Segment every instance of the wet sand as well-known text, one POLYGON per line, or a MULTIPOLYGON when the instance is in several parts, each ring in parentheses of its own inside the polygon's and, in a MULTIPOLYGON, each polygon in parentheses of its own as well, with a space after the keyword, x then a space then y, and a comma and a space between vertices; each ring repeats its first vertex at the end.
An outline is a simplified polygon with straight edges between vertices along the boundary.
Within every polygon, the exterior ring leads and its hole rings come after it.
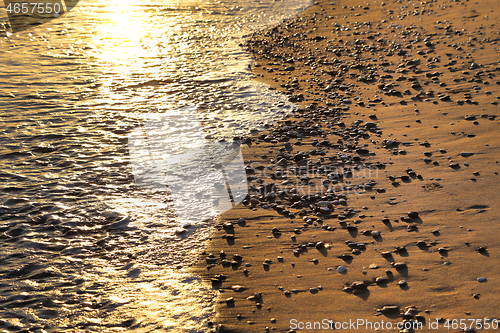
POLYGON ((248 140, 243 150, 250 187, 250 199, 223 215, 217 230, 195 268, 218 292, 218 314, 213 326, 221 332, 325 332, 336 326, 342 331, 372 332, 378 324, 381 332, 398 332, 397 322, 422 323, 423 328, 414 331, 459 332, 464 325, 479 328, 500 318, 500 276, 497 222, 500 214, 497 208, 500 178, 499 103, 500 99, 499 14, 494 12, 495 1, 371 2, 355 1, 320 1, 296 18, 255 36, 247 45, 256 58, 253 70, 258 78, 288 96, 301 107, 298 112, 278 123, 271 129, 248 140), (357 320, 365 320, 358 326, 341 326, 357 320))

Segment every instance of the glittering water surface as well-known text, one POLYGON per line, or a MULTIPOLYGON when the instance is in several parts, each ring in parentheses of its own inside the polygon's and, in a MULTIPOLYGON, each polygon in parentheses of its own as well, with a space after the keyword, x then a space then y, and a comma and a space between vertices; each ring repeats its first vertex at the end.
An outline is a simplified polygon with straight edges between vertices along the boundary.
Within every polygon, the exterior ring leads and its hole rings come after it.
MULTIPOLYGON (((261 86, 250 81, 250 56, 238 45, 254 31, 292 16, 310 3, 303 0, 273 1, 172 1, 82 0, 70 13, 49 23, 18 34, 0 33, 0 331, 60 332, 165 331, 180 332, 206 332, 213 313, 213 296, 197 277, 187 274, 184 270, 194 259, 210 232, 210 221, 180 231, 168 191, 154 191, 136 186, 132 172, 128 148, 128 135, 143 125, 144 114, 166 114, 187 106, 195 108, 207 137, 230 137, 244 135, 251 129, 260 129, 291 110, 291 105, 261 86)), ((173 130, 187 130, 175 124, 170 124, 173 130)), ((0 22, 7 21, 4 11, 0 16, 0 22)))

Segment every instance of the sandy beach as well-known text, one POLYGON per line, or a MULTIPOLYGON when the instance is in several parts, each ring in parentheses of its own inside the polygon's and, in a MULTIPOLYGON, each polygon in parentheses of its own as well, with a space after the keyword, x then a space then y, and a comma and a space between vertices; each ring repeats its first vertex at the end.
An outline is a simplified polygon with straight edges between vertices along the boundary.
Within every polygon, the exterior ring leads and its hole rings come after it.
POLYGON ((219 332, 327 332, 331 330, 369 332, 457 332, 494 331, 500 318, 500 249, 496 225, 500 214, 497 208, 500 181, 499 118, 500 87, 499 16, 495 9, 496 1, 334 1, 320 0, 298 17, 257 35, 246 46, 255 55, 254 71, 256 78, 287 95, 299 105, 299 111, 277 123, 267 131, 249 139, 242 148, 250 187, 250 198, 221 216, 216 232, 194 269, 218 292, 218 314, 212 327, 219 332))

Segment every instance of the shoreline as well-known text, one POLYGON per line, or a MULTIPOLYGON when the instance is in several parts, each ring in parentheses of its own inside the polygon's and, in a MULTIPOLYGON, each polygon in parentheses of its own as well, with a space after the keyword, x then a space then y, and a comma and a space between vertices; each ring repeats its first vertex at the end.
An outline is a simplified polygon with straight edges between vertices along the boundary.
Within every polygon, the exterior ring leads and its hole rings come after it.
MULTIPOLYGON (((394 1, 368 2, 357 1, 317 1, 297 17, 258 34, 247 44, 255 59, 253 70, 258 80, 285 94, 299 106, 299 111, 278 122, 269 130, 252 137, 242 149, 249 179, 250 199, 222 215, 208 246, 193 269, 218 293, 214 328, 220 332, 310 331, 317 332, 330 331, 331 327, 314 327, 314 322, 342 323, 364 319, 373 323, 390 322, 392 327, 379 327, 381 332, 398 332, 397 323, 422 323, 423 331, 461 331, 443 326, 453 320, 500 319, 500 311, 494 304, 500 304, 500 269, 496 263, 500 255, 494 224, 500 213, 495 207, 500 182, 498 122, 500 91, 498 37, 495 29, 500 22, 499 17, 489 10, 495 2, 486 0, 477 5, 470 1, 406 3, 394 1)), ((375 329, 363 326, 354 330, 362 332, 375 329)))

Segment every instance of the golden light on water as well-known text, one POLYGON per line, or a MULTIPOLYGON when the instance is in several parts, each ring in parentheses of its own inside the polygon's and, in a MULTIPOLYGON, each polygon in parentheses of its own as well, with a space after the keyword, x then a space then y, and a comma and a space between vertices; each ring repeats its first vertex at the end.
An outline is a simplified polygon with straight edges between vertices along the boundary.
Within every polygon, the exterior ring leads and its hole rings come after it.
MULTIPOLYGON (((97 12, 102 12, 94 35, 89 42, 91 48, 86 55, 99 65, 104 65, 105 71, 99 76, 99 80, 102 85, 101 91, 111 100, 119 101, 126 97, 121 93, 109 88, 118 84, 126 86, 132 85, 149 80, 164 80, 181 73, 183 69, 178 67, 180 63, 195 61, 199 62, 199 58, 191 55, 198 49, 193 44, 193 39, 198 30, 190 28, 195 20, 199 19, 198 13, 191 15, 189 8, 183 1, 180 5, 177 1, 168 0, 150 3, 146 3, 139 0, 112 0, 95 7, 97 12), (179 15, 179 6, 186 9, 185 15, 179 15), (117 81, 118 76, 121 80, 117 81)), ((157 103, 160 96, 156 96, 157 103)))
POLYGON ((136 1, 127 1, 111 0, 107 5, 108 14, 100 29, 100 34, 95 36, 94 44, 98 47, 96 56, 102 60, 108 62, 118 64, 127 59, 133 58, 137 59, 147 55, 147 50, 143 45, 143 39, 148 35, 148 26, 147 13, 134 9, 136 1))
POLYGON ((140 1, 134 0, 121 1, 117 0, 112 0, 106 3, 106 16, 99 28, 99 33, 94 38, 92 42, 96 47, 92 56, 103 61, 126 67, 136 68, 141 65, 141 60, 155 56, 168 57, 190 47, 189 36, 187 32, 182 33, 185 23, 178 16, 166 17, 162 11, 174 5, 176 1, 163 1, 156 6, 145 6, 140 1), (161 21, 154 17, 162 15, 161 21), (169 43, 171 39, 176 43, 169 43))

